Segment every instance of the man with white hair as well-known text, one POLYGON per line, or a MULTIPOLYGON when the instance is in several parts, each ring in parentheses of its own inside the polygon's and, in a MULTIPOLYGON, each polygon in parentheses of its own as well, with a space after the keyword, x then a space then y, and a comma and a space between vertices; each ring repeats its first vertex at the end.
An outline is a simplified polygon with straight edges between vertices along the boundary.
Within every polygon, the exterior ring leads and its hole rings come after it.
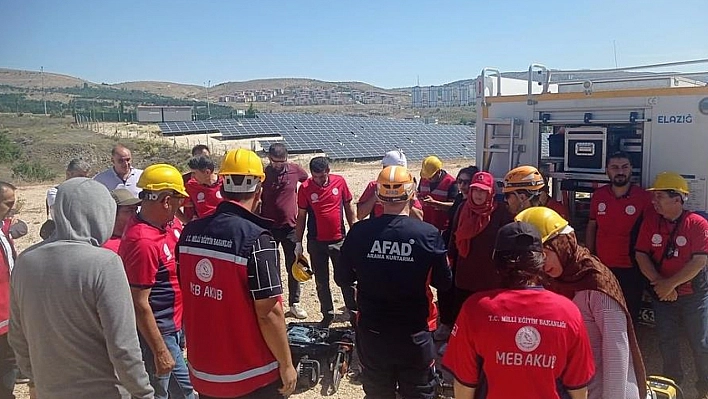
MULTIPOLYGON (((376 180, 372 180, 367 185, 364 191, 357 202, 357 219, 361 220, 367 217, 380 217, 383 213, 383 205, 378 200, 375 194, 377 186, 376 180)), ((382 160, 382 167, 385 168, 389 166, 401 166, 407 169, 407 160, 405 154, 400 150, 393 150, 386 153, 382 160)), ((410 211, 409 216, 421 220, 423 219, 422 205, 414 193, 411 197, 408 204, 410 211)))

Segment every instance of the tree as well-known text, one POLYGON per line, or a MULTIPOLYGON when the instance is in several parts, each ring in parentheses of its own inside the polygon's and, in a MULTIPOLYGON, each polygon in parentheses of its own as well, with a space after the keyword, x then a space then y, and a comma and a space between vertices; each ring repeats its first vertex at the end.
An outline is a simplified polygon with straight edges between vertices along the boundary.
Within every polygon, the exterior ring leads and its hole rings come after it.
POLYGON ((252 102, 251 102, 248 109, 247 109, 245 113, 245 117, 250 118, 255 118, 257 110, 255 108, 252 102))

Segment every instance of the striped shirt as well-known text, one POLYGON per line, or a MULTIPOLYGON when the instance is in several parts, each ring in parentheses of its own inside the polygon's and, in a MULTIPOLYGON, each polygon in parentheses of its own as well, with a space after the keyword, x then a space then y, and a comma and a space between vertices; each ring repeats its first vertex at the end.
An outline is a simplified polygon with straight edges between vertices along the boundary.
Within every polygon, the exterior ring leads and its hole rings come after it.
POLYGON ((588 386, 588 399, 639 399, 639 392, 634 369, 627 330, 627 321, 625 312, 617 302, 605 293, 593 290, 578 291, 573 300, 580 310, 588 333, 595 362, 596 373, 588 386))

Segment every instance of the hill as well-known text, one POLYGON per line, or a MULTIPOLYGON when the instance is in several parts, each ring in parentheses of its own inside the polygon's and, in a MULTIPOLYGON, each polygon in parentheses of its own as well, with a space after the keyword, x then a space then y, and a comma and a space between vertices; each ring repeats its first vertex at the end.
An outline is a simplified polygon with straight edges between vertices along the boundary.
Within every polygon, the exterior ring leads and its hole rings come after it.
MULTIPOLYGON (((139 81, 123 82, 114 84, 96 83, 70 76, 56 73, 44 72, 44 87, 46 91, 86 85, 91 86, 100 86, 118 89, 140 91, 166 97, 178 99, 187 99, 204 98, 206 89, 204 86, 158 81, 139 81)), ((401 95, 396 91, 378 87, 361 82, 332 82, 303 78, 273 78, 242 81, 227 82, 216 84, 209 88, 210 95, 218 96, 231 94, 237 91, 275 89, 289 89, 323 87, 338 87, 347 88, 364 92, 370 91, 392 95, 401 95)), ((6 90, 13 88, 36 90, 42 88, 42 74, 37 71, 31 71, 0 68, 0 86, 6 90)))
POLYGON ((126 82, 109 85, 111 87, 120 89, 141 91, 161 96, 182 99, 205 98, 205 89, 203 86, 175 83, 171 82, 149 81, 135 81, 133 82, 126 82))
POLYGON ((44 88, 64 88, 68 87, 81 86, 85 83, 92 84, 92 83, 82 79, 66 75, 54 73, 45 72, 43 78, 41 73, 37 71, 31 71, 0 68, 0 85, 26 89, 41 89, 42 85, 42 78, 44 79, 44 88))
POLYGON ((219 83, 209 88, 209 108, 206 103, 207 89, 203 86, 160 81, 135 81, 112 84, 94 82, 58 73, 32 71, 0 69, 0 112, 25 113, 44 113, 46 99, 46 112, 56 116, 66 116, 78 113, 87 118, 105 121, 135 121, 135 107, 142 104, 192 106, 197 119, 233 117, 237 109, 247 109, 251 103, 244 98, 250 98, 258 112, 286 112, 329 113, 366 116, 371 115, 404 118, 420 117, 437 119, 443 123, 457 123, 474 119, 474 109, 410 109, 410 93, 378 87, 362 82, 333 82, 302 78, 279 78, 219 83), (227 103, 217 103, 220 96, 233 96, 227 103), (253 100, 257 91, 263 91, 257 100, 253 100), (251 92, 249 97, 243 92, 251 92))

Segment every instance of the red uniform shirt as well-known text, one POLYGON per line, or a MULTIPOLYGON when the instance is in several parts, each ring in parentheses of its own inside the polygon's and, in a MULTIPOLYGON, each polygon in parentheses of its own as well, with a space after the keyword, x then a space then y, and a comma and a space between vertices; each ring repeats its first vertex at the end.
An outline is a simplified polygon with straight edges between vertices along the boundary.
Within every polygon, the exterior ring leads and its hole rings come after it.
MULTIPOLYGON (((364 191, 357 202, 361 203, 366 202, 376 195, 377 181, 374 180, 368 183, 364 191)), ((380 217, 384 211, 383 204, 377 201, 374 206, 372 213, 374 217, 380 217)), ((412 203, 412 207, 418 209, 422 209, 422 205, 418 199, 414 198, 412 203)))
POLYGON ((220 190, 224 181, 219 177, 216 183, 212 185, 203 185, 193 178, 188 181, 185 188, 190 197, 186 201, 191 202, 193 208, 196 216, 200 218, 207 216, 213 213, 218 205, 223 199, 220 190))
POLYGON ((122 258, 130 286, 137 288, 150 288, 149 302, 161 334, 167 334, 179 331, 182 327, 182 294, 178 282, 175 258, 175 247, 180 235, 182 226, 176 218, 164 231, 145 222, 138 215, 131 218, 126 227, 122 241, 119 247, 118 254, 122 258))
POLYGON ((344 213, 343 208, 344 204, 352 200, 352 196, 344 178, 338 175, 329 174, 329 182, 324 186, 319 186, 311 179, 306 180, 301 186, 298 192, 298 208, 307 210, 308 214, 308 238, 324 242, 338 241, 344 238, 346 232, 344 224, 344 213))
MULTIPOLYGON (((658 271, 661 276, 665 278, 671 277, 683 268, 693 255, 700 254, 708 254, 708 221, 699 215, 685 210, 683 214, 674 224, 656 213, 647 214, 641 226, 636 246, 636 251, 648 254, 656 266, 660 263, 658 271), (667 245, 671 245, 672 251, 667 251, 667 245), (668 242, 673 235, 673 243, 668 242)), ((677 289, 678 295, 686 295, 695 292, 691 281, 681 284, 677 289)), ((693 279, 705 278, 705 270, 693 279)))
MULTIPOLYGON (((186 218, 186 220, 191 220, 195 218, 195 212, 194 207, 182 207, 183 213, 186 218)), ((192 174, 191 172, 187 172, 182 175, 183 182, 185 186, 185 188, 187 184, 190 179, 192 179, 192 174)))
POLYGON ((599 259, 609 267, 632 268, 632 261, 630 257, 630 247, 631 233, 637 221, 651 205, 650 193, 637 186, 631 186, 628 192, 625 196, 618 198, 614 195, 610 185, 606 185, 597 189, 592 195, 590 207, 590 219, 597 222, 596 242, 596 252, 599 259))
POLYGON ((486 374, 488 388, 487 399, 530 398, 546 399, 559 398, 556 388, 558 380, 566 389, 577 389, 587 386, 594 373, 594 362, 590 344, 580 311, 569 299, 543 289, 524 289, 520 290, 494 290, 475 294, 466 301, 453 328, 448 347, 442 361, 443 366, 450 370, 462 384, 472 387, 478 386, 481 370, 486 374))
POLYGON ((115 253, 118 254, 118 252, 122 238, 121 236, 112 236, 101 246, 104 248, 109 249, 115 253))
POLYGON ((298 210, 296 194, 298 182, 303 182, 307 180, 308 176, 307 172, 298 165, 293 163, 287 163, 282 170, 278 171, 270 165, 265 167, 265 179, 261 196, 261 215, 268 219, 273 220, 273 227, 294 227, 296 223, 296 218, 298 210))

